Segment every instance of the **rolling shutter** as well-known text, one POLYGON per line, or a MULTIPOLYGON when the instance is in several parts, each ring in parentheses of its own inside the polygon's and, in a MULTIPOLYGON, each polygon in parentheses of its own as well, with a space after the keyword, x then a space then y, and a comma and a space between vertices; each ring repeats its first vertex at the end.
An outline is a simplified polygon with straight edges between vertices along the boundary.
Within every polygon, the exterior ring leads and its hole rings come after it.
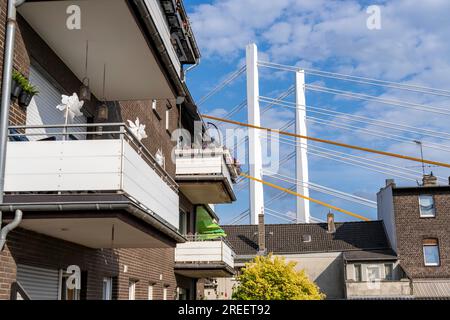
MULTIPOLYGON (((65 114, 55 107, 61 103, 61 97, 62 93, 35 68, 31 67, 29 79, 31 83, 37 87, 39 94, 34 96, 30 104, 27 108, 26 121, 26 125, 60 125, 65 123, 65 114)), ((62 132, 61 128, 56 129, 28 129, 26 133, 43 133, 43 135, 35 136, 28 136, 29 140, 38 140, 51 137, 53 132, 62 132)), ((86 116, 74 117, 73 123, 86 123, 87 121, 86 116)), ((78 128, 70 130, 74 131, 85 131, 85 128, 78 128)), ((77 135, 77 139, 85 139, 81 135, 77 135)), ((55 139, 60 140, 62 136, 59 136, 55 139)))
POLYGON ((22 286, 26 292, 30 297, 31 300, 58 300, 59 278, 59 270, 48 269, 18 264, 17 267, 17 280, 22 286))

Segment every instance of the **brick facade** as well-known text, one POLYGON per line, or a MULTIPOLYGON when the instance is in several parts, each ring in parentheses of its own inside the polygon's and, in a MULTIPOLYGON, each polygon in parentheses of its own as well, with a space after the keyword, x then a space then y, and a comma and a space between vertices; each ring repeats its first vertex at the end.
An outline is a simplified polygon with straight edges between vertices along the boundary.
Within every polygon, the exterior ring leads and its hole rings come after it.
MULTIPOLYGON (((29 68, 30 62, 30 58, 25 47, 20 28, 17 29, 16 36, 15 46, 14 63, 14 68, 27 76, 29 68)), ((7 1, 2 1, 0 4, 0 46, 1 50, 0 59, 0 75, 3 75, 3 58, 5 38, 6 23, 7 9, 7 1)), ((25 124, 26 118, 26 110, 19 106, 17 102, 15 102, 11 105, 10 112, 10 125, 20 125, 25 124)))
POLYGON ((6 249, 0 253, 0 300, 9 299, 11 285, 16 279, 17 264, 21 264, 57 270, 61 269, 65 270, 69 265, 78 265, 86 279, 87 286, 82 289, 81 296, 87 299, 102 299, 102 282, 105 277, 116 278, 113 298, 128 300, 128 284, 130 280, 137 280, 136 289, 136 299, 143 300, 148 299, 148 286, 153 284, 153 299, 163 299, 163 287, 168 288, 168 300, 176 298, 176 287, 180 286, 190 289, 190 283, 188 279, 175 275, 173 266, 174 262, 174 249, 92 249, 22 229, 17 229, 9 234, 6 249), (124 272, 125 265, 128 270, 124 272))
MULTIPOLYGON (((16 280, 17 264, 24 264, 64 270, 70 264, 78 265, 87 275, 87 287, 83 297, 90 299, 102 299, 102 281, 104 277, 115 277, 114 297, 121 299, 128 299, 128 284, 130 279, 137 280, 136 299, 147 299, 148 285, 153 285, 154 299, 163 299, 163 287, 167 288, 167 296, 169 300, 175 298, 177 286, 193 291, 194 280, 174 274, 174 248, 164 249, 91 249, 58 239, 22 229, 16 229, 8 235, 6 247, 0 254, 0 299, 9 299, 11 284, 16 280), (128 271, 123 272, 126 264, 128 271)), ((69 94, 78 91, 81 83, 69 69, 27 23, 19 14, 14 61, 14 68, 28 76, 31 61, 48 74, 62 92, 69 94)), ((166 159, 166 170, 173 178, 175 174, 175 164, 170 160, 173 144, 170 133, 177 128, 179 111, 172 100, 158 101, 157 112, 161 119, 151 110, 151 101, 132 101, 120 103, 120 115, 122 121, 140 119, 141 123, 146 124, 146 131, 149 137, 142 141, 153 155, 160 148, 166 159), (170 117, 169 132, 165 128, 166 110, 169 110, 170 117)), ((15 125, 26 124, 26 110, 14 103, 10 110, 10 124, 15 125)), ((0 6, 0 47, 4 49, 6 16, 6 1, 1 1, 0 6)), ((98 101, 94 96, 91 103, 85 106, 85 114, 89 116, 87 121, 92 121, 98 101)), ((183 206, 193 218, 193 207, 187 200, 182 199, 183 206)), ((0 54, 0 73, 2 73, 3 54, 0 54)))
POLYGON ((156 110, 152 111, 152 101, 128 101, 120 102, 120 109, 121 121, 127 122, 127 120, 135 121, 138 117, 141 124, 146 124, 146 132, 148 137, 141 141, 154 156, 160 148, 165 158, 165 169, 174 179, 175 175, 175 164, 172 160, 172 150, 176 143, 171 140, 171 133, 178 127, 179 115, 178 108, 176 107, 174 99, 168 100, 156 100, 156 110), (169 130, 166 130, 166 120, 167 112, 168 110, 169 120, 169 130))
POLYGON ((397 242, 399 259, 402 266, 410 277, 415 278, 450 278, 450 191, 447 187, 441 188, 424 188, 398 189, 394 189, 394 197, 395 222, 397 230, 397 242), (438 239, 440 254, 440 266, 425 266, 423 254, 423 240, 427 238, 434 238, 438 239), (435 202, 436 217, 432 218, 421 218, 419 208, 419 194, 432 194, 435 202))

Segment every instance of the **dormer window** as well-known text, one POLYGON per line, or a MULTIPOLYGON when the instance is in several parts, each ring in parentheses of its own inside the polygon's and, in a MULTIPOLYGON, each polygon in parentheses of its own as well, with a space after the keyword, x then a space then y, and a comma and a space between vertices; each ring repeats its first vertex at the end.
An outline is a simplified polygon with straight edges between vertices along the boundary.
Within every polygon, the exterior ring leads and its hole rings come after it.
POLYGON ((435 206, 434 199, 432 195, 420 195, 419 197, 420 217, 424 217, 426 218, 431 217, 435 217, 435 206))

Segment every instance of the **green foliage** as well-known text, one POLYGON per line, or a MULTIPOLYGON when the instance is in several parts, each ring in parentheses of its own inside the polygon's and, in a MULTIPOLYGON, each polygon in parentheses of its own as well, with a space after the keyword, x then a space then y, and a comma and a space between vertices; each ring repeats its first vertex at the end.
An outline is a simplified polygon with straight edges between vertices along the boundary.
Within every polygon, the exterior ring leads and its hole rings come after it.
POLYGON ((320 291, 316 284, 309 279, 303 270, 299 271, 295 270, 296 262, 286 262, 284 258, 280 257, 274 257, 270 254, 269 256, 258 256, 251 262, 246 264, 237 280, 239 284, 233 295, 233 299, 238 300, 322 300, 326 297, 320 291))
POLYGON ((37 86, 32 85, 28 80, 27 83, 23 86, 22 87, 24 92, 26 92, 33 95, 37 95, 39 92, 36 87, 37 86))
POLYGON ((14 70, 12 75, 12 79, 13 79, 22 87, 24 87, 28 82, 28 81, 24 75, 19 72, 15 70, 14 70))
POLYGON ((12 76, 13 79, 21 86, 23 91, 30 94, 35 95, 37 95, 39 92, 36 86, 32 85, 26 77, 18 71, 14 70, 12 76))

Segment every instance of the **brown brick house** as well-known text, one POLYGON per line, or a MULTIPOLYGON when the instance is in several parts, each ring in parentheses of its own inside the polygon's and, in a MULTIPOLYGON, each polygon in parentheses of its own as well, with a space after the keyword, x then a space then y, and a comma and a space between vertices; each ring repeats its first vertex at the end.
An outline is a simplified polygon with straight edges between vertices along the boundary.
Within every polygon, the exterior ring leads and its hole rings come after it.
POLYGON ((422 185, 411 187, 399 187, 392 180, 388 180, 385 188, 381 189, 378 195, 378 217, 384 221, 386 232, 393 250, 397 253, 400 263, 413 284, 413 294, 418 297, 450 297, 450 187, 445 185, 438 185, 435 176, 426 175, 422 185))
MULTIPOLYGON (((230 202, 235 195, 224 187, 229 182, 200 180, 191 184, 190 188, 198 188, 195 199, 180 190, 176 162, 172 160, 172 152, 177 143, 171 137, 175 129, 184 128, 193 136, 194 121, 202 121, 184 81, 183 65, 198 63, 199 55, 193 35, 188 27, 186 15, 181 1, 155 1, 94 0, 80 2, 81 29, 69 29, 66 24, 70 11, 71 1, 28 1, 18 8, 14 69, 24 74, 40 91, 27 108, 14 101, 11 105, 9 138, 4 202, 1 206, 3 227, 13 219, 18 209, 24 213, 19 227, 8 234, 5 248, 0 253, 0 299, 16 298, 47 299, 195 299, 197 280, 211 270, 185 271, 191 265, 202 267, 202 262, 179 260, 183 263, 176 269, 177 245, 190 246, 186 235, 196 233, 196 212, 216 199, 202 200, 198 195, 211 188, 219 201, 230 202), (89 78, 89 85, 92 95, 82 108, 83 115, 74 118, 71 127, 62 128, 63 114, 55 108, 63 95, 78 93, 85 77, 89 78), (66 288, 67 268, 73 265, 81 270, 81 290, 66 288), (146 127, 147 137, 139 141, 127 128, 127 119, 134 122, 138 118, 146 127), (107 116, 99 111, 106 105, 107 116)), ((6 1, 0 4, 0 22, 1 66, 5 41, 6 1)), ((190 171, 186 169, 182 177, 189 176, 190 171)))

